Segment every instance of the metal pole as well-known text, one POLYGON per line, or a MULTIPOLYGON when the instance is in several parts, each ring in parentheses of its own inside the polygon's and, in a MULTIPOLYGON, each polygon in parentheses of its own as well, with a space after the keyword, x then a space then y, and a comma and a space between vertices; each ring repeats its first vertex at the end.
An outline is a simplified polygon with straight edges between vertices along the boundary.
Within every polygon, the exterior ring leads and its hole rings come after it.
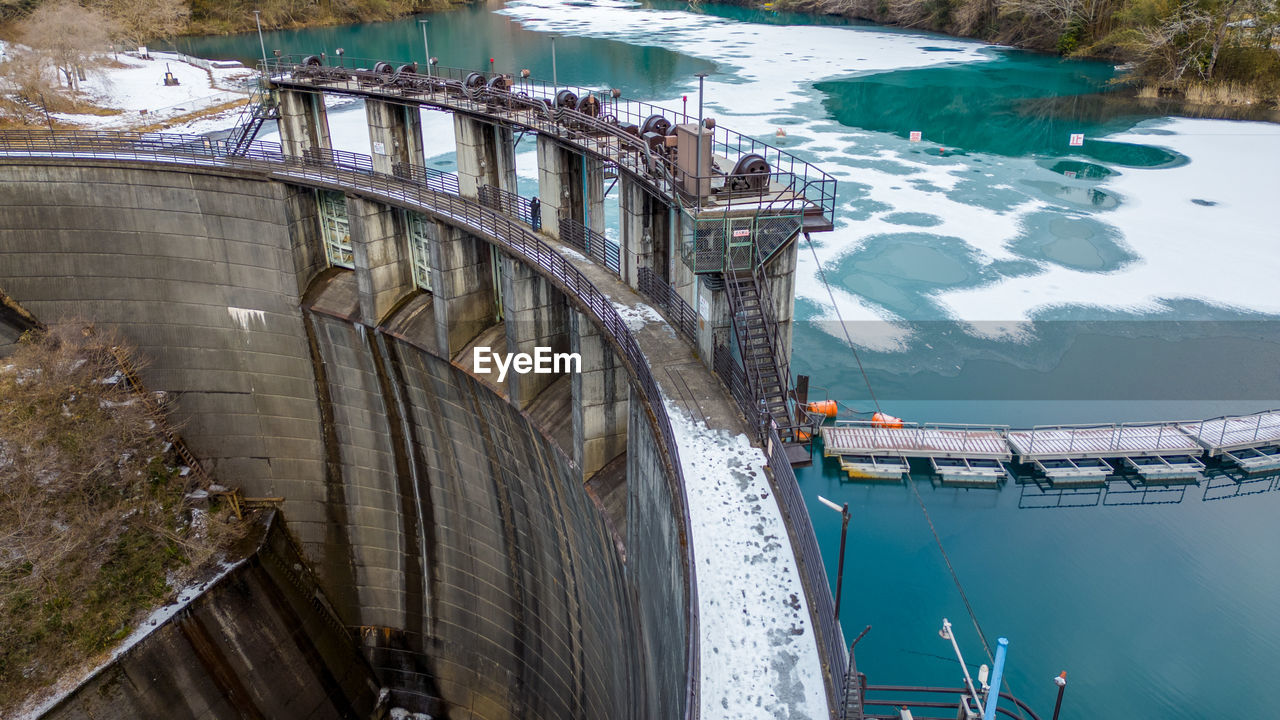
POLYGON ((424 48, 424 52, 426 56, 426 68, 428 77, 431 77, 431 56, 429 50, 427 27, 429 20, 421 20, 420 18, 419 22, 422 29, 424 48))
POLYGON ((551 55, 553 74, 553 87, 558 90, 558 80, 556 58, 556 43, 555 45, 556 35, 551 35, 551 55))
POLYGON ((993 692, 988 694, 984 709, 983 720, 994 720, 995 713, 998 703, 1004 667, 1006 661, 1008 642, 1007 638, 1002 637, 997 639, 997 647, 994 659, 990 686, 993 692))
POLYGON ((964 676, 966 685, 979 711, 982 712, 984 704, 979 698, 966 664, 956 641, 952 627, 948 619, 943 618, 943 627, 939 635, 951 642, 964 676))
POLYGON ((1053 680, 1058 687, 1057 697, 1052 717, 1052 720, 1058 720, 1061 706, 1066 685, 1066 671, 1063 671, 1053 680))
POLYGON ((841 514, 842 520, 842 532, 837 571, 837 586, 835 600, 834 619, 839 619, 845 553, 847 537, 847 531, 851 515, 847 503, 841 506, 824 497, 819 494, 818 501, 841 514))
POLYGON ((703 127, 704 122, 703 113, 704 83, 707 73, 696 73, 699 80, 698 114, 696 156, 694 164, 697 201, 697 208, 700 213, 702 200, 701 158, 703 127))
POLYGON ((845 553, 847 537, 847 532, 850 519, 850 515, 848 504, 844 503, 842 510, 842 535, 839 553, 838 566, 837 590, 835 600, 835 606, 834 619, 838 621, 840 616, 840 607, 842 592, 843 575, 845 564, 845 553))
POLYGON ((257 27, 257 31, 260 42, 260 46, 262 55, 263 67, 263 71, 266 72, 267 64, 267 56, 265 50, 265 43, 263 38, 262 29, 260 21, 260 11, 256 10, 252 12, 255 16, 255 22, 257 27))
POLYGON ((50 132, 54 133, 54 127, 49 113, 47 107, 47 102, 42 93, 38 93, 41 99, 42 109, 46 118, 46 121, 49 127, 50 132))

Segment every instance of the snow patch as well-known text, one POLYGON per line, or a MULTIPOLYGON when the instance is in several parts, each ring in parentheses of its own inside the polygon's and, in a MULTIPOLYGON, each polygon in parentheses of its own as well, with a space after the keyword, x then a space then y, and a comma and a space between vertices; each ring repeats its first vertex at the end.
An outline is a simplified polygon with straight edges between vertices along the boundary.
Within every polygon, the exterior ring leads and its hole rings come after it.
POLYGON ((701 713, 703 719, 818 720, 829 716, 816 638, 787 530, 765 475, 763 451, 752 446, 746 436, 708 429, 703 422, 695 422, 679 406, 663 398, 678 446, 687 495, 695 556, 700 620, 701 713))
POLYGON ((664 318, 652 307, 643 303, 638 303, 631 306, 613 300, 613 306, 629 330, 636 331, 653 322, 665 323, 664 318))

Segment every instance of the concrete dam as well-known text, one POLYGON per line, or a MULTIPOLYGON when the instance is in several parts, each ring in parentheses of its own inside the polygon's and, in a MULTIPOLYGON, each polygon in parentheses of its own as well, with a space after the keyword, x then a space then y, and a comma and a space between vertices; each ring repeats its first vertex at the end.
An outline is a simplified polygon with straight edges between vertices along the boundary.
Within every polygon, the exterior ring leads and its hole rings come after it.
MULTIPOLYGON (((416 75, 410 68, 333 71, 304 59, 278 62, 239 131, 229 139, 113 133, 0 132, 0 288, 38 320, 89 322, 118 331, 150 361, 141 374, 149 390, 164 391, 187 444, 213 476, 253 496, 284 498, 262 546, 293 570, 227 580, 246 623, 264 607, 284 618, 279 643, 235 643, 231 629, 197 644, 168 633, 166 661, 113 667, 59 702, 47 717, 122 718, 154 714, 145 685, 192 689, 165 694, 165 717, 373 717, 394 706, 445 718, 698 718, 721 658, 700 647, 700 595, 718 592, 700 585, 682 444, 669 414, 689 415, 708 429, 754 437, 766 451, 770 504, 786 524, 781 552, 800 580, 799 633, 818 658, 819 716, 842 717, 847 656, 817 546, 786 455, 795 438, 787 402, 796 236, 829 227, 834 183, 803 163, 705 122, 578 89, 517 87, 503 74, 416 75), (364 95, 373 156, 337 152, 329 148, 324 96, 333 92, 364 95), (525 354, 543 347, 580 357, 580 371, 498 376, 474 368, 475 347, 525 354), (453 112, 459 171, 454 177, 424 167, 421 108, 453 112), (514 136, 537 133, 541 209, 514 193, 514 136), (617 181, 623 220, 620 242, 604 237, 602 205, 610 179, 617 181), (309 668, 316 692, 276 692, 272 668, 309 668), (280 121, 281 146, 252 142, 265 119, 280 121), (659 309, 662 322, 635 321, 641 306, 659 309), (315 633, 323 653, 298 640, 315 633)), ((0 354, 30 323, 20 312, 0 311, 0 354)), ((130 657, 155 650, 146 639, 130 657)))

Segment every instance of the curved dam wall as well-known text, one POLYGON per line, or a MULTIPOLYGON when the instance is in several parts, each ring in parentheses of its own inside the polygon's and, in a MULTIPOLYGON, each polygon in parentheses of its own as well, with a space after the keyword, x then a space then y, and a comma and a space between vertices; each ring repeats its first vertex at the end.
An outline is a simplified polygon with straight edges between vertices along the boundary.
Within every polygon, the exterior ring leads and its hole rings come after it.
POLYGON ((145 717, 179 720, 203 718, 304 718, 354 720, 373 717, 379 698, 379 684, 367 661, 326 602, 275 512, 269 514, 255 531, 257 546, 213 581, 200 594, 152 628, 143 627, 148 633, 52 706, 41 716, 53 720, 128 720, 145 717))
POLYGON ((668 718, 684 716, 688 599, 682 587, 679 520, 649 419, 633 401, 628 424, 626 562, 568 454, 493 389, 452 364, 431 342, 412 340, 312 302, 317 280, 352 272, 326 269, 312 189, 225 170, 210 173, 108 163, 81 167, 8 161, 0 166, 0 287, 44 322, 83 320, 119 331, 151 361, 142 376, 149 389, 169 392, 184 438, 215 476, 253 496, 284 497, 283 512, 347 631, 359 636, 379 680, 408 705, 447 711, 450 718, 668 718))

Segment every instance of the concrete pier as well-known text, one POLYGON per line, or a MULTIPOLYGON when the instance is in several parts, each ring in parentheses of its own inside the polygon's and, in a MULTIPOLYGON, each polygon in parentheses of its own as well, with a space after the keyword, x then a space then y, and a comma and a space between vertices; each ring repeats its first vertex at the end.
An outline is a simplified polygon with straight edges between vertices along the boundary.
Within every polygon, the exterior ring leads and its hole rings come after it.
POLYGON ((282 151, 286 156, 301 157, 311 150, 328 150, 332 147, 326 109, 322 93, 282 88, 278 90, 279 96, 279 127, 282 151))
POLYGON ((421 167, 425 165, 420 109, 415 105, 408 105, 367 97, 365 104, 367 122, 372 151, 371 158, 374 171, 392 174, 396 165, 421 167))
POLYGON ((637 288, 640 268, 649 268, 662 282, 670 279, 670 209, 667 204, 650 193, 637 181, 625 175, 619 179, 620 232, 622 253, 622 278, 630 287, 637 288))
POLYGON ((479 187, 489 185, 514 194, 517 190, 517 184, 513 133, 511 129, 461 114, 454 114, 454 122, 460 195, 475 200, 479 195, 479 187))
POLYGON ((431 244, 431 266, 437 346, 450 358, 497 320, 490 249, 486 243, 460 229, 440 223, 431 223, 426 226, 434 231, 434 240, 431 244))
POLYGON ((606 339, 589 319, 577 311, 570 311, 570 352, 581 354, 582 362, 581 372, 571 375, 573 407, 574 459, 581 468, 584 478, 588 478, 626 450, 629 388, 627 374, 606 339))
POLYGON ((694 306, 698 315, 698 349, 700 358, 708 369, 714 370, 714 348, 717 344, 728 348, 733 331, 732 324, 732 312, 726 290, 722 287, 714 289, 706 282, 700 280, 697 284, 697 300, 694 306))
MULTIPOLYGON (((562 294, 533 269, 504 253, 500 253, 500 271, 508 352, 533 354, 536 347, 549 347, 555 353, 569 353, 568 307, 562 294)), ((541 392, 563 374, 512 373, 507 376, 510 403, 523 410, 527 408, 541 392)))
POLYGON ((413 290, 410 261, 406 256, 408 251, 404 211, 349 195, 346 199, 358 292, 360 318, 363 323, 376 326, 403 297, 413 290))

